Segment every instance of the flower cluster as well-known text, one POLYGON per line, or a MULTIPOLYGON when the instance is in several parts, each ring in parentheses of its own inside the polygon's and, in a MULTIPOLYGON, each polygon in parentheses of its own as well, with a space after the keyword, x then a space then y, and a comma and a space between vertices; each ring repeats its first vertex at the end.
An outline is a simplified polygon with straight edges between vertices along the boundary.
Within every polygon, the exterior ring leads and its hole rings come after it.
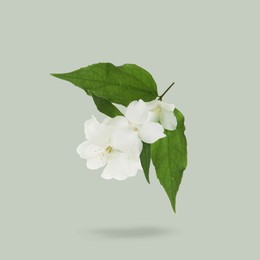
POLYGON ((109 179, 124 180, 129 177, 136 175, 138 170, 142 169, 140 161, 140 154, 142 150, 142 142, 150 144, 154 143, 159 139, 165 137, 164 129, 170 130, 174 130, 176 126, 176 119, 173 113, 174 105, 157 100, 146 102, 141 100, 131 102, 128 106, 124 115, 111 118, 107 117, 100 124, 93 115, 90 120, 86 121, 84 127, 86 140, 77 147, 77 152, 81 158, 87 160, 86 166, 90 169, 97 169, 105 166, 102 175, 103 179, 109 179))

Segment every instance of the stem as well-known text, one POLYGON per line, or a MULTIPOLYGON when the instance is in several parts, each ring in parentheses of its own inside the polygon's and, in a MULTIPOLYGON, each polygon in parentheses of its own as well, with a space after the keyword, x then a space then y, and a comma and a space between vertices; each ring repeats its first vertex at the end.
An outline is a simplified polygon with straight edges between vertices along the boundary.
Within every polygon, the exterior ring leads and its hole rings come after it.
POLYGON ((174 81, 164 92, 164 93, 157 98, 159 99, 157 100, 162 101, 163 96, 166 94, 175 83, 174 81))

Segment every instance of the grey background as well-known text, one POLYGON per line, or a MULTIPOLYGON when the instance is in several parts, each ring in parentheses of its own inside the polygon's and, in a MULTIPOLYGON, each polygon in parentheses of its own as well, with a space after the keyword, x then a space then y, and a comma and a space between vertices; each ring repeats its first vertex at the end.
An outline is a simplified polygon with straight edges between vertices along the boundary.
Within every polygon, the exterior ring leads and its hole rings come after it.
POLYGON ((1 43, 1 75, 0 79, 1 93, 1 161, 0 200, 1 204, 0 259, 56 259, 202 259, 259 259, 259 180, 259 45, 259 1, 53 1, 2 1, 0 11, 1 43), (96 110, 90 98, 80 90, 67 83, 51 77, 48 73, 70 71, 99 61, 108 61, 118 65, 126 63, 135 63, 147 69, 157 81, 160 94, 173 80, 177 84, 164 100, 174 103, 186 116, 187 134, 189 149, 189 163, 177 200, 177 214, 173 214, 167 197, 156 179, 154 169, 151 173, 151 185, 146 184, 143 174, 124 182, 106 181, 100 178, 101 171, 93 172, 88 171, 83 160, 79 159, 75 151, 76 147, 84 139, 83 124, 96 110))

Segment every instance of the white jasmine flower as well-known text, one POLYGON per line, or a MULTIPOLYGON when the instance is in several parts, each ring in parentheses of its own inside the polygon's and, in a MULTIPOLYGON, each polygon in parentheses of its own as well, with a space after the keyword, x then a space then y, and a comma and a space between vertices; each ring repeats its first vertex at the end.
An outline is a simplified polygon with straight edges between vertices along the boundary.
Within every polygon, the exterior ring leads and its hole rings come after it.
POLYGON ((173 130, 175 129, 177 125, 177 121, 175 115, 173 114, 174 108, 175 110, 175 105, 166 103, 159 100, 153 100, 155 101, 147 102, 146 103, 146 104, 149 110, 149 116, 148 120, 152 122, 157 122, 161 123, 164 128, 168 130, 173 130))
POLYGON ((109 121, 113 124, 118 125, 125 129, 129 129, 133 132, 137 132, 138 138, 144 142, 149 143, 153 143, 159 139, 165 137, 164 130, 162 126, 158 123, 154 122, 150 122, 148 119, 148 115, 149 111, 147 106, 143 100, 138 100, 140 101, 134 101, 129 104, 127 108, 125 113, 125 117, 121 116, 118 116, 114 118, 109 121))
POLYGON ((93 115, 92 118, 85 123, 85 134, 87 140, 78 146, 77 151, 80 157, 87 160, 86 166, 90 169, 97 169, 106 166, 103 171, 102 177, 106 179, 110 179, 123 180, 131 176, 135 176, 141 167, 139 155, 140 155, 142 148, 142 143, 137 137, 137 133, 124 128, 116 127, 107 120, 100 124, 93 115))

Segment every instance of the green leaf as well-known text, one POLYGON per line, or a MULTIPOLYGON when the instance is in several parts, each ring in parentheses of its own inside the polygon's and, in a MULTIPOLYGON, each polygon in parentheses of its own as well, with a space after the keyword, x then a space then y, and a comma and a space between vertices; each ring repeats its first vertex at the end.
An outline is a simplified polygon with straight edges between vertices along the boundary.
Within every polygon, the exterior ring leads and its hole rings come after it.
POLYGON ((148 183, 150 183, 149 178, 149 172, 151 157, 151 149, 150 144, 144 143, 143 141, 143 147, 142 151, 140 155, 141 164, 145 175, 145 177, 148 183))
POLYGON ((156 170, 157 177, 164 188, 170 200, 173 209, 176 213, 176 196, 182 179, 183 173, 186 168, 187 164, 187 145, 186 138, 184 134, 185 128, 184 121, 184 117, 179 110, 175 109, 174 112, 178 122, 176 130, 172 131, 165 130, 166 137, 161 139, 160 139, 151 146, 152 156, 152 160, 156 170))
POLYGON ((118 116, 123 116, 123 115, 120 110, 109 101, 101 97, 98 97, 93 94, 92 93, 92 97, 99 111, 103 113, 112 118, 118 116))
POLYGON ((50 74, 56 77, 70 82, 86 91, 88 94, 92 93, 98 97, 102 97, 112 102, 126 106, 134 100, 142 99, 145 101, 149 101, 153 100, 158 96, 156 84, 152 76, 144 69, 134 64, 127 64, 120 66, 115 66, 110 63, 98 63, 68 73, 60 74, 50 74))

